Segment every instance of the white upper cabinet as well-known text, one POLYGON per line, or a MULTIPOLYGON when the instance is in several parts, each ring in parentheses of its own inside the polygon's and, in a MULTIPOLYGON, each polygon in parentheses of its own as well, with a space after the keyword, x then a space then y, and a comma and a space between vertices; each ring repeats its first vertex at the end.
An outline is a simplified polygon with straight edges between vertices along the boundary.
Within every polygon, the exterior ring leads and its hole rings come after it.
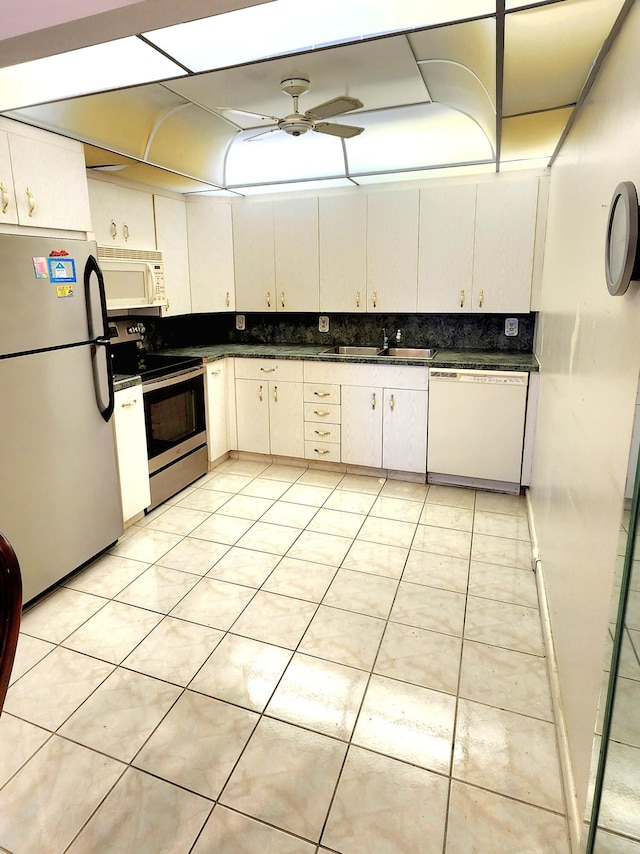
POLYGON ((417 189, 371 192, 368 196, 367 233, 367 311, 372 312, 415 312, 417 307, 417 272, 418 248, 419 193, 417 189))
POLYGON ((317 312, 319 308, 318 212, 318 198, 304 198, 302 199, 283 199, 274 203, 274 234, 277 311, 308 312, 317 312))
POLYGON ((214 199, 204 199, 187 203, 187 222, 189 263, 191 286, 191 309, 193 313, 208 312, 221 312, 235 309, 235 300, 232 223, 231 204, 214 199))
POLYGON ((0 223, 9 223, 32 227, 82 231, 92 231, 84 156, 81 144, 37 129, 19 125, 7 120, 0 120, 0 223))
POLYGON ((153 197, 150 193, 98 180, 89 180, 88 184, 93 230, 99 245, 133 249, 150 250, 156 249, 156 242, 153 197))
POLYGON ((166 292, 168 304, 161 309, 161 316, 171 316, 191 313, 191 301, 187 234, 186 205, 182 200, 155 195, 153 199, 155 218, 155 240, 157 248, 163 252, 166 292))
POLYGON ((319 197, 319 254, 320 276, 320 312, 362 312, 366 311, 367 275, 367 197, 364 193, 319 197))
POLYGON ((438 186, 420 190, 420 211, 417 308, 419 312, 434 312, 451 313, 472 311, 472 294, 476 193, 476 184, 454 186, 438 186))
POLYGON ((538 178, 534 180, 499 179, 478 184, 477 193, 473 279, 473 311, 527 313, 530 309, 538 193, 538 178))
POLYGON ((242 201, 233 205, 232 212, 233 220, 235 281, 236 291, 236 310, 243 312, 267 312, 276 310, 276 293, 274 239, 273 204, 269 201, 242 201))

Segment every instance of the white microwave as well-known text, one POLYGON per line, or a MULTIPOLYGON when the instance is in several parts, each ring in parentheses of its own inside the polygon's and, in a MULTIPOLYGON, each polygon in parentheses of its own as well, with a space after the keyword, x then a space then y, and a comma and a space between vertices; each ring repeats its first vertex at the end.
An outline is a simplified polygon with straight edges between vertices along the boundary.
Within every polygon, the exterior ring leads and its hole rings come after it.
POLYGON ((98 262, 103 274, 105 286, 107 309, 129 309, 168 306, 166 295, 163 256, 160 250, 141 250, 112 247, 98 246, 98 262))

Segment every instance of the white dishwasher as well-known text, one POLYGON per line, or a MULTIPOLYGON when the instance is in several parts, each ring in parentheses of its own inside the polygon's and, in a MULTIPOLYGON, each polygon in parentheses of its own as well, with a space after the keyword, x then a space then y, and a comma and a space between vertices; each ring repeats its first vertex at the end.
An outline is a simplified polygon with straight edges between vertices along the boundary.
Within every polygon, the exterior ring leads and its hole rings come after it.
POLYGON ((428 435, 427 468, 430 480, 437 481, 439 475, 495 481, 508 484, 520 484, 528 381, 528 373, 521 372, 442 369, 431 368, 429 380, 428 435))

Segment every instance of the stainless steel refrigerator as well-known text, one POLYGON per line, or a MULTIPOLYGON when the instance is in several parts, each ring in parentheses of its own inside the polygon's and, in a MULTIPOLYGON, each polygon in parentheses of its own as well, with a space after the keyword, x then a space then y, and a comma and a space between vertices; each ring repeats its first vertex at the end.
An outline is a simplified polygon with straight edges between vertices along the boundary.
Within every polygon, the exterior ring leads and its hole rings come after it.
POLYGON ((123 529, 113 424, 113 385, 104 288, 96 257, 96 243, 65 238, 0 235, 0 532, 10 541, 17 555, 22 573, 24 602, 29 601, 115 542, 123 529))

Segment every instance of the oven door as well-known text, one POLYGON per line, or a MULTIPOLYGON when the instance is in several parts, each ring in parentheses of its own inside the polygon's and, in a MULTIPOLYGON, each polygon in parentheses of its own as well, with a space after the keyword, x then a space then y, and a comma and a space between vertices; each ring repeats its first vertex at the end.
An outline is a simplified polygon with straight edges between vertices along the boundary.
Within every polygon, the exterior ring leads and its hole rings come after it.
POLYGON ((145 413, 145 419, 150 475, 206 444, 205 398, 204 387, 204 368, 199 368, 176 376, 164 377, 143 384, 142 388, 145 413))

